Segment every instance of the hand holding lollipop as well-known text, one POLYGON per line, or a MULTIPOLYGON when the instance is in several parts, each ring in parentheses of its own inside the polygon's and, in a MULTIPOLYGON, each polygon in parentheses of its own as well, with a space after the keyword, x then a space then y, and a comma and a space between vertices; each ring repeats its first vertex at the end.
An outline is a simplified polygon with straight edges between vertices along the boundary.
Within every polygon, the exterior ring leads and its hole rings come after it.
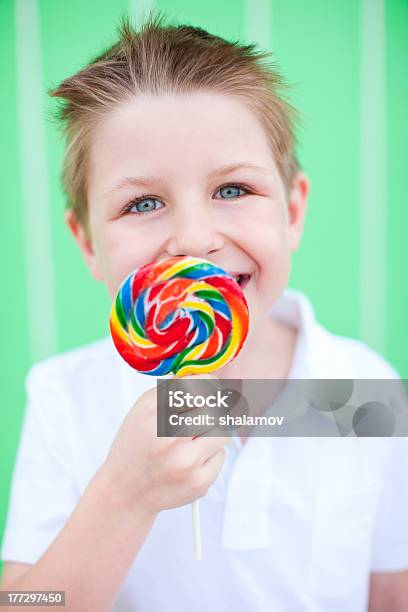
MULTIPOLYGON (((248 333, 248 308, 243 292, 233 276, 204 259, 183 256, 169 258, 144 266, 128 275, 121 285, 111 309, 110 326, 113 341, 118 351, 126 362, 141 373, 156 376, 162 376, 172 373, 179 377, 193 374, 197 375, 213 372, 230 362, 239 352, 248 333)), ((198 499, 193 504, 193 514, 196 558, 200 558, 199 524, 198 519, 198 499)))

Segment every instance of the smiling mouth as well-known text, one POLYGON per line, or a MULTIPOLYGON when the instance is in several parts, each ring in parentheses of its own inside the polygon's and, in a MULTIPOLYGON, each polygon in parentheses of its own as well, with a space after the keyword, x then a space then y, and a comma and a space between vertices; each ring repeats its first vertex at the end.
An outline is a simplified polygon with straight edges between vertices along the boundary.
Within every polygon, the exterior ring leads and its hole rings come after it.
POLYGON ((249 274, 239 274, 237 275, 233 275, 235 279, 238 283, 240 285, 241 289, 244 289, 247 285, 251 277, 251 275, 249 274))

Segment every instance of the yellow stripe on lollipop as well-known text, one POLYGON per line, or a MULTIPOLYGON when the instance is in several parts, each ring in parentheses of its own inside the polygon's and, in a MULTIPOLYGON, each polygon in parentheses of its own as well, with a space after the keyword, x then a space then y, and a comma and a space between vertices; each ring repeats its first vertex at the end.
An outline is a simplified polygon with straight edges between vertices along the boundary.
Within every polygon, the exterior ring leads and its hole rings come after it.
POLYGON ((217 291, 217 289, 216 288, 205 281, 199 281, 195 282, 189 287, 185 290, 185 293, 192 293, 201 290, 208 290, 217 291))
POLYGON ((135 345, 140 346, 146 348, 152 348, 156 346, 157 345, 146 338, 142 336, 130 325, 129 328, 129 335, 133 341, 135 345))
POLYGON ((135 345, 147 348, 152 348, 156 346, 156 345, 147 339, 139 335, 130 324, 127 329, 128 330, 124 330, 122 325, 118 318, 115 307, 113 307, 111 313, 111 320, 115 330, 123 341, 129 344, 129 339, 131 339, 135 345))
POLYGON ((198 310, 207 314, 208 314, 214 323, 215 320, 213 310, 210 305, 205 302, 189 300, 185 300, 179 304, 177 308, 182 308, 184 307, 190 309, 198 310))
POLYGON ((206 350, 209 343, 209 339, 207 339, 195 347, 194 347, 185 355, 185 359, 199 359, 199 358, 205 351, 206 350))
POLYGON ((202 259, 192 258, 191 257, 187 260, 183 260, 178 263, 173 265, 168 269, 161 274, 158 278, 159 281, 167 279, 188 268, 194 265, 202 263, 202 259))
POLYGON ((116 332, 125 343, 129 343, 129 339, 128 335, 124 329, 123 329, 122 325, 117 316, 116 310, 115 306, 113 306, 111 312, 111 318, 112 324, 116 332))

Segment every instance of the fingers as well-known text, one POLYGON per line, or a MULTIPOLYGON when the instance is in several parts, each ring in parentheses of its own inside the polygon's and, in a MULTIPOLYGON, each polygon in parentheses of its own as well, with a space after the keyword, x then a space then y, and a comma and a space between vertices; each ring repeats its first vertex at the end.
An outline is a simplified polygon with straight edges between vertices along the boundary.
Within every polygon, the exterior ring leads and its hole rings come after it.
POLYGON ((202 476, 204 480, 207 480, 211 485, 216 478, 221 470, 224 463, 225 457, 225 452, 224 448, 219 449, 219 450, 206 460, 200 470, 202 476))
POLYGON ((206 463, 214 454, 218 453, 224 449, 224 445, 231 441, 231 437, 213 437, 207 438, 206 437, 193 439, 187 437, 184 442, 181 438, 176 438, 177 442, 173 447, 173 456, 176 462, 181 464, 188 469, 198 469, 206 463))
POLYGON ((224 453, 224 445, 229 443, 232 439, 229 437, 199 437, 193 440, 190 440, 189 451, 191 454, 192 461, 195 463, 204 465, 213 455, 223 451, 224 453))

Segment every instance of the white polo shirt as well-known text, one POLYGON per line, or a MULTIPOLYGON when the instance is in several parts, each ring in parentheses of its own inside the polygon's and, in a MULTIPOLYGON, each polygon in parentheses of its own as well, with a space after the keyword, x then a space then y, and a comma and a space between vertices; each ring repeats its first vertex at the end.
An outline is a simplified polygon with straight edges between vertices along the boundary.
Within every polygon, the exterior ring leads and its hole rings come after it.
MULTIPOLYGON (((369 572, 408 570, 408 447, 406 438, 250 438, 244 445, 235 437, 226 447, 226 458, 221 472, 200 503, 203 561, 194 561, 190 505, 164 511, 158 515, 119 592, 114 609, 118 612, 196 612, 200 611, 240 612, 273 610, 327 612, 364 612, 367 608, 369 572)), ((63 527, 97 469, 105 459, 123 419, 140 394, 155 385, 157 379, 135 372, 120 358, 109 338, 56 356, 33 366, 27 377, 28 402, 12 482, 11 497, 1 552, 1 559, 35 564, 63 527)), ((316 321, 310 301, 300 292, 287 288, 271 311, 271 316, 298 328, 298 338, 289 378, 398 378, 397 372, 381 357, 361 342, 331 334, 316 321)))

